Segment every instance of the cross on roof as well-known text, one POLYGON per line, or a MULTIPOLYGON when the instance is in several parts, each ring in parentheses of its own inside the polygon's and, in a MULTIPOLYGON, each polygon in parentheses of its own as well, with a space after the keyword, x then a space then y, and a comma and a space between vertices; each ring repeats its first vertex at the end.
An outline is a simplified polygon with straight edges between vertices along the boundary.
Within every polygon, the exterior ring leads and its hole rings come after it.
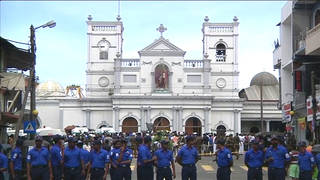
POLYGON ((167 30, 168 29, 164 27, 163 24, 160 24, 160 25, 156 30, 160 32, 161 34, 161 38, 162 36, 163 32, 167 30))

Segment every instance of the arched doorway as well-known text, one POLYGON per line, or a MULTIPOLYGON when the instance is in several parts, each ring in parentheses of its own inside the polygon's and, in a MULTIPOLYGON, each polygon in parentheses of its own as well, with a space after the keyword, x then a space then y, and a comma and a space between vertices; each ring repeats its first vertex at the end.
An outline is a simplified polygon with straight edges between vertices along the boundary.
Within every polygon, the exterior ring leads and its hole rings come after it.
POLYGON ((131 117, 127 117, 129 118, 124 119, 122 123, 122 132, 125 133, 138 132, 138 122, 135 118, 131 117))
POLYGON ((162 130, 166 130, 170 131, 170 123, 168 119, 164 117, 158 117, 154 122, 153 127, 153 131, 156 132, 162 130))
POLYGON ((198 134, 202 134, 202 125, 200 119, 199 119, 195 117, 192 117, 188 119, 185 124, 185 132, 188 134, 193 134, 195 132, 198 134))

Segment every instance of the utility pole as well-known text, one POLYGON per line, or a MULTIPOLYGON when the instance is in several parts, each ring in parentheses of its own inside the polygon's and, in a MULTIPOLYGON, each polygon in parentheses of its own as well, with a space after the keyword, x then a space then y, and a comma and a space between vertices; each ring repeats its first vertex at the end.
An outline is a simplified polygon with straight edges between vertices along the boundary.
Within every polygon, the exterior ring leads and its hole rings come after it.
POLYGON ((36 53, 35 35, 35 29, 32 24, 30 27, 30 35, 31 53, 33 56, 32 69, 31 67, 30 74, 31 81, 30 92, 30 120, 35 120, 35 116, 33 113, 33 112, 36 108, 35 85, 36 85, 35 74, 36 56, 35 51, 36 53))
POLYGON ((261 126, 261 133, 265 132, 264 131, 263 127, 264 129, 263 115, 263 83, 261 83, 260 86, 260 112, 261 110, 260 114, 261 126))

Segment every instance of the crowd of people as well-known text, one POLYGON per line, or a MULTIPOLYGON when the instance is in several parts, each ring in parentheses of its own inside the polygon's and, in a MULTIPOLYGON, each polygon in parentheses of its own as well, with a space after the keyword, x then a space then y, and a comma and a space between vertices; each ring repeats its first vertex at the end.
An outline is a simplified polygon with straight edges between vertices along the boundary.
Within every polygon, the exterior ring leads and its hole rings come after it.
MULTIPOLYGON (((93 180, 106 179, 109 175, 112 180, 131 180, 132 173, 131 166, 133 158, 137 158, 136 164, 137 180, 164 180, 170 180, 176 178, 176 163, 182 167, 181 180, 197 180, 197 170, 196 165, 202 156, 212 156, 218 167, 216 175, 217 180, 229 180, 231 176, 234 156, 238 159, 240 154, 244 154, 244 164, 248 167, 247 180, 262 180, 262 166, 268 166, 268 180, 283 180, 287 177, 303 180, 320 179, 317 172, 320 167, 320 151, 315 147, 308 146, 305 142, 296 143, 294 136, 289 134, 284 136, 258 135, 227 135, 223 132, 218 134, 208 133, 202 135, 196 134, 188 135, 184 133, 171 133, 164 131, 154 133, 117 133, 111 134, 107 133, 94 135, 86 134, 69 135, 65 137, 57 135, 50 137, 35 136, 34 146, 26 149, 23 138, 17 139, 10 149, 5 152, 0 152, 0 179, 12 179, 17 180, 26 178, 30 180, 59 180, 63 179, 68 180, 78 179, 82 180, 89 179, 93 180)), ((11 136, 8 141, 12 142, 11 136)))

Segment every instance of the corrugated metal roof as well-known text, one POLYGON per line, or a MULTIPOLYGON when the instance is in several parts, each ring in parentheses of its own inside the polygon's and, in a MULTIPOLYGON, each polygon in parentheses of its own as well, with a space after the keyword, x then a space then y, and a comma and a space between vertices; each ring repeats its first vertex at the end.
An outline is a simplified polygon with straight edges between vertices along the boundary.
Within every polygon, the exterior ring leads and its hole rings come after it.
MULTIPOLYGON (((279 100, 279 86, 277 85, 273 85, 275 86, 263 86, 263 100, 279 100)), ((249 101, 250 100, 260 100, 260 86, 254 85, 245 89, 246 95, 249 101)))

